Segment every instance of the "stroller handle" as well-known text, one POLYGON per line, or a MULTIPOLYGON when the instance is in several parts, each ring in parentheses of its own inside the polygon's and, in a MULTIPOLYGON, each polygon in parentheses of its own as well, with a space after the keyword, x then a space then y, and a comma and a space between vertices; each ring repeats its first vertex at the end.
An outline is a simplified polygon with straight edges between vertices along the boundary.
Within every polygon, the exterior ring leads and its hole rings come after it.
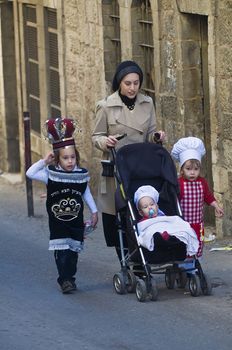
MULTIPOLYGON (((111 152, 114 163, 115 163, 116 152, 115 147, 111 147, 111 152)), ((122 134, 116 137, 116 138, 118 141, 122 139, 127 136, 127 133, 123 133, 125 134, 122 134)))
POLYGON ((161 136, 159 132, 155 132, 153 136, 153 139, 156 144, 158 144, 162 145, 162 140, 160 138, 161 136))
MULTIPOLYGON (((111 150, 112 157, 114 166, 115 166, 116 155, 116 151, 114 147, 113 147, 109 150, 111 150)), ((118 172, 116 168, 115 170, 114 173, 114 175, 119 185, 121 184, 121 180, 118 172)), ((127 136, 127 133, 123 133, 125 134, 122 134, 116 137, 116 138, 118 141, 122 139, 127 136)))
POLYGON ((122 139, 127 136, 127 133, 125 133, 123 134, 116 137, 116 138, 118 141, 122 139))

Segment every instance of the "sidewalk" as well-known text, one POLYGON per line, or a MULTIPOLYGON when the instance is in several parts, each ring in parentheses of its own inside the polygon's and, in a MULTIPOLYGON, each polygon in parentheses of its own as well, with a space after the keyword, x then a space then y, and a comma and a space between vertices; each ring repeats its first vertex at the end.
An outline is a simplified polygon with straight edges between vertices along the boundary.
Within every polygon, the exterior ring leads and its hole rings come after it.
MULTIPOLYGON (((207 243, 205 243, 204 254, 202 261, 203 268, 208 270, 214 286, 228 286, 232 287, 232 261, 232 237, 226 237, 222 239, 216 239, 207 243)), ((0 200, 0 216, 8 217, 11 220, 17 220, 19 224, 23 228, 24 223, 29 221, 33 218, 28 218, 27 213, 27 207, 26 186, 21 182, 19 177, 6 176, 8 175, 6 174, 0 176, 0 189, 1 193, 0 200)), ((39 220, 33 220, 33 225, 36 221, 36 229, 44 235, 48 236, 47 214, 45 206, 46 202, 46 187, 42 185, 34 185, 33 190, 34 214, 34 218, 39 218, 39 220)), ((113 248, 106 248, 104 240, 101 219, 101 215, 99 215, 99 223, 93 235, 101 238, 98 240, 94 240, 93 244, 95 244, 97 249, 101 249, 101 253, 105 254, 105 259, 114 258, 112 264, 117 266, 117 260, 114 254, 113 248)), ((207 226, 206 231, 206 237, 213 234, 214 232, 213 228, 207 226)), ((88 219, 88 213, 86 210, 86 219, 88 219)), ((92 239, 90 235, 87 239, 92 239)))
POLYGON ((46 199, 46 186, 33 187, 35 216, 28 218, 25 184, 20 183, 12 184, 4 177, 0 176, 0 253, 1 263, 0 276, 2 283, 0 292, 1 296, 0 345, 1 350, 23 350, 28 349, 43 350, 48 348, 52 350, 75 349, 95 350, 120 349, 153 350, 155 346, 162 350, 171 349, 176 350, 184 348, 194 349, 227 350, 231 348, 231 335, 232 277, 231 251, 210 251, 211 247, 222 246, 227 240, 211 242, 206 245, 204 257, 202 263, 203 269, 210 277, 214 288, 211 296, 192 297, 188 289, 175 288, 171 291, 166 287, 164 275, 154 275, 158 290, 158 301, 139 303, 134 292, 119 296, 113 287, 113 276, 121 270, 114 248, 106 247, 100 221, 96 230, 86 238, 84 252, 79 257, 77 273, 77 292, 64 296, 60 291, 56 281, 57 273, 52 252, 48 251, 49 230, 45 205, 46 199))

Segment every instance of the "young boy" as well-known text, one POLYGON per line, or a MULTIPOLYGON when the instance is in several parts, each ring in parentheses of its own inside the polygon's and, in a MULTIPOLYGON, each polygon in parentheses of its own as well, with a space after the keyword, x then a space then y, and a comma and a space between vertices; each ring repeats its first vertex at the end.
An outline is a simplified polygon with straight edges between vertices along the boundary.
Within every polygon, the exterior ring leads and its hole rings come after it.
POLYGON ((84 202, 89 207, 91 214, 91 224, 93 228, 96 227, 98 220, 97 208, 89 187, 89 174, 87 169, 80 167, 80 157, 75 145, 75 141, 73 135, 76 127, 75 123, 72 119, 57 117, 59 118, 47 120, 45 125, 46 135, 53 147, 53 152, 49 152, 46 156, 35 163, 27 170, 26 176, 33 180, 41 181, 47 185, 47 197, 46 206, 48 215, 50 235, 49 246, 49 250, 53 251, 58 273, 57 281, 60 286, 63 293, 66 294, 76 290, 75 275, 77 271, 78 256, 84 247, 84 232, 85 228, 84 221, 84 202))
POLYGON ((204 236, 204 203, 205 203, 215 208, 216 217, 222 217, 224 213, 222 208, 218 204, 213 194, 210 190, 206 179, 200 176, 201 164, 201 159, 206 153, 203 142, 199 138, 193 137, 188 137, 184 138, 181 138, 173 147, 171 154, 180 164, 180 175, 179 179, 180 191, 180 203, 182 210, 184 219, 188 221, 197 234, 200 246, 199 245, 198 257, 202 256, 204 236))
POLYGON ((138 240, 141 245, 151 251, 155 249, 154 235, 159 232, 163 239, 168 240, 170 236, 174 236, 186 244, 187 255, 191 256, 196 254, 198 250, 199 246, 198 240, 196 234, 189 224, 182 219, 178 216, 166 216, 158 207, 159 194, 155 188, 151 186, 147 185, 148 186, 142 186, 138 188, 134 195, 134 202, 138 211, 142 218, 137 225, 139 235, 138 240))

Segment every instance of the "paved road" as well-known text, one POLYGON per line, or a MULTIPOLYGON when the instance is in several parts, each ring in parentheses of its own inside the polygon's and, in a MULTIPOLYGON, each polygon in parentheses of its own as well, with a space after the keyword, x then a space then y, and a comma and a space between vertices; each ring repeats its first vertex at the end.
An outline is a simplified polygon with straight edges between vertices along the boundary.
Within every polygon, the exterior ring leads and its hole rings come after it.
POLYGON ((203 262, 204 270, 209 272, 215 287, 212 296, 191 297, 187 290, 166 290, 163 275, 157 278, 160 299, 156 302, 139 303, 134 294, 117 295, 112 286, 112 275, 120 270, 112 247, 106 249, 100 225, 93 235, 86 240, 86 251, 81 255, 78 267, 78 291, 71 295, 62 295, 56 284, 56 271, 52 254, 47 250, 48 242, 48 230, 45 209, 45 200, 40 198, 41 190, 36 192, 34 199, 36 217, 27 218, 26 199, 24 185, 11 186, 0 177, 0 350, 58 350, 62 349, 69 350, 104 350, 113 349, 126 350, 157 349, 161 350, 174 349, 227 350, 231 349, 232 336, 231 332, 232 316, 232 252, 209 252, 210 247, 225 244, 225 241, 207 245, 203 262))

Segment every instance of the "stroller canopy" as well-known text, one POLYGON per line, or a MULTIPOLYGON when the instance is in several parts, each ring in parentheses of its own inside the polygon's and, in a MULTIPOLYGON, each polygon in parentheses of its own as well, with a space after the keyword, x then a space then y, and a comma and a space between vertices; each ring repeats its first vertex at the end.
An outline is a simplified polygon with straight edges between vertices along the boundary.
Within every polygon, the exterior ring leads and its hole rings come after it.
POLYGON ((159 193, 160 193, 159 204, 160 209, 164 211, 166 215, 178 215, 177 202, 177 198, 179 191, 179 189, 176 168, 174 163, 168 151, 160 145, 149 143, 136 143, 121 147, 116 154, 116 168, 124 189, 127 199, 133 202, 134 192, 141 186, 146 185, 150 185, 156 188, 159 193))

